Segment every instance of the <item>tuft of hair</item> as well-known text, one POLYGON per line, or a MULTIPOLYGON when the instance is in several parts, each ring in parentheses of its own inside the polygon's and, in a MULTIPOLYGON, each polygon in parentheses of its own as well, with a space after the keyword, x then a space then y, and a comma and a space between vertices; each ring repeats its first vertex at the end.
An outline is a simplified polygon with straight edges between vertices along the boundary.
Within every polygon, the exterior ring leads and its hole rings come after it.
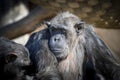
POLYGON ((70 18, 68 17, 74 18, 78 20, 80 20, 80 18, 73 14, 67 11, 65 12, 59 13, 57 16, 50 20, 52 21, 49 22, 58 22, 62 21, 66 18, 70 18))

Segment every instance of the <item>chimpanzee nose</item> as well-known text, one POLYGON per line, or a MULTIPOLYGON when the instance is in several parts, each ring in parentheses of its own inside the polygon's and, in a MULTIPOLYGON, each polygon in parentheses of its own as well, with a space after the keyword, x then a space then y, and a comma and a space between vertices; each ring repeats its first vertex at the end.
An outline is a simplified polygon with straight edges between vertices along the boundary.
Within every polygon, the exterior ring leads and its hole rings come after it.
POLYGON ((58 36, 54 38, 55 43, 56 42, 60 41, 60 37, 58 36))

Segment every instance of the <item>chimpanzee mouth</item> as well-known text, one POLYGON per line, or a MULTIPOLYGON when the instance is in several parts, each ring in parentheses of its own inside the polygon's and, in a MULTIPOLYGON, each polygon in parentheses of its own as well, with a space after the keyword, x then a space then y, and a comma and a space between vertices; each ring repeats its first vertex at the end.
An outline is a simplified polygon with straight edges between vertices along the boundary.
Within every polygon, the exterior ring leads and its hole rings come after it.
POLYGON ((53 49, 52 47, 51 51, 56 54, 60 54, 60 53, 64 52, 64 49, 60 49, 56 48, 53 49))
POLYGON ((63 52, 63 50, 60 50, 56 49, 58 50, 54 49, 56 50, 51 50, 52 52, 59 53, 63 52))
POLYGON ((62 60, 66 59, 68 54, 66 53, 68 53, 67 50, 69 49, 65 48, 51 48, 51 52, 55 55, 58 61, 62 61, 62 60))

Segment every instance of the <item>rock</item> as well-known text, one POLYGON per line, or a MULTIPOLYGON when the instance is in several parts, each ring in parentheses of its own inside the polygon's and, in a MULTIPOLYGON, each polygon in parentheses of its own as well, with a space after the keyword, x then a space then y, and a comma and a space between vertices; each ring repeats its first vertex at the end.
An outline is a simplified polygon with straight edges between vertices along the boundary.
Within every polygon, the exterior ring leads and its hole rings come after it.
POLYGON ((71 2, 67 4, 69 5, 68 6, 71 8, 79 8, 80 7, 79 3, 72 2, 74 3, 71 2))
POLYGON ((66 3, 66 0, 56 0, 56 2, 61 3, 66 3))
POLYGON ((91 6, 94 6, 98 4, 98 0, 88 0, 88 4, 91 6))
POLYGON ((61 7, 59 3, 53 2, 49 2, 50 5, 54 7, 61 7))
POLYGON ((88 13, 93 11, 94 10, 90 7, 84 7, 83 6, 82 11, 88 13))
POLYGON ((103 3, 102 6, 102 8, 107 9, 110 7, 111 7, 112 3, 108 2, 107 3, 103 3))

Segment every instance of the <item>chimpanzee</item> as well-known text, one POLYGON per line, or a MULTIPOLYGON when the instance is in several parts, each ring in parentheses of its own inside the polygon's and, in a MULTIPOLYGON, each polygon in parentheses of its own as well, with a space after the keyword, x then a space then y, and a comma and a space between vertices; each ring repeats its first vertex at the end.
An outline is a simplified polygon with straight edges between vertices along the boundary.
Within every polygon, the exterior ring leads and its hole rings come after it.
MULTIPOLYGON (((46 65, 44 64, 44 67, 48 66, 48 65, 49 59, 50 61, 49 57, 45 57, 44 57, 45 62, 41 62, 39 62, 40 61, 42 61, 43 58, 40 58, 40 56, 44 53, 45 56, 47 52, 47 55, 48 56, 49 56, 48 54, 52 52, 56 58, 57 60, 57 66, 54 68, 58 69, 58 74, 59 72, 60 77, 62 77, 62 80, 84 80, 82 79, 89 80, 102 80, 104 77, 104 80, 108 76, 104 75, 105 74, 99 71, 101 70, 99 69, 104 70, 104 67, 100 68, 100 64, 98 63, 103 61, 100 59, 102 59, 109 62, 110 60, 111 64, 110 63, 111 67, 113 65, 118 67, 120 66, 114 65, 114 61, 115 63, 116 61, 113 56, 113 55, 104 43, 95 33, 96 32, 91 31, 91 27, 84 22, 76 16, 68 12, 64 12, 60 14, 59 14, 48 22, 45 22, 45 23, 48 27, 46 28, 41 31, 37 32, 30 37, 26 45, 26 46, 30 52, 31 59, 35 65, 43 66, 43 63, 46 63, 48 64, 46 65), (111 60, 108 59, 104 57, 105 58, 100 58, 98 57, 100 56, 96 56, 97 54, 105 55, 106 56, 111 59, 111 60), (88 71, 92 71, 92 76, 90 73, 90 79, 88 78, 83 78, 89 76, 88 71), (44 45, 48 45, 43 47, 45 48, 43 49, 43 48, 40 47, 44 45), (46 44, 41 43, 43 42, 46 42, 46 44), (43 50, 45 49, 48 50, 48 51, 46 51, 43 50), (40 55, 39 58, 38 59, 38 54, 40 55), (97 60, 98 59, 98 61, 94 61, 97 60), (92 34, 94 33, 95 35, 92 34), (37 62, 35 61, 38 60, 37 62), (87 70, 90 69, 92 70, 87 70), (40 49, 40 53, 39 51, 40 49), (48 52, 49 51, 50 50, 50 52, 48 52)), ((108 72, 108 70, 106 69, 109 77, 112 77, 112 73, 108 73, 110 72, 113 72, 114 69, 112 69, 108 72)), ((42 69, 41 67, 36 69, 38 70, 38 71, 42 69)), ((115 71, 116 76, 120 73, 118 72, 117 74, 115 71)), ((50 65, 49 65, 50 68, 52 66, 50 65)), ((49 80, 53 80, 55 79, 51 79, 49 80)), ((112 79, 115 80, 117 79, 112 79)), ((102 65, 104 65, 103 63, 102 65)), ((108 68, 107 66, 106 68, 108 68)), ((46 71, 47 73, 47 70, 46 71)))
MULTIPOLYGON (((61 77, 62 75, 63 80, 82 80, 83 73, 83 69, 84 55, 84 47, 80 40, 80 38, 83 37, 79 35, 82 33, 83 23, 79 18, 74 15, 67 12, 66 13, 60 14, 54 18, 49 22, 46 22, 48 28, 45 29, 32 35, 29 40, 26 46, 29 50, 31 58, 31 59, 35 64, 42 65, 41 63, 37 63, 34 61, 37 56, 38 56, 37 52, 40 50, 41 50, 42 42, 40 41, 46 41, 48 46, 45 48, 49 47, 48 48, 55 56, 58 62, 57 68, 60 75, 61 77)), ((48 63, 46 62, 50 59, 47 60, 47 57, 45 58, 47 61, 43 63, 48 63)), ((46 52, 47 51, 43 52, 46 53, 46 52)), ((43 53, 41 53, 38 54, 42 54, 43 53)), ((39 59, 44 59, 42 58, 41 58, 39 59)), ((40 60, 38 59, 37 59, 35 60, 40 60)), ((37 69, 40 70, 40 69, 41 68, 37 69)), ((50 66, 51 68, 51 65, 50 66)))
POLYGON ((20 44, 14 42, 6 38, 1 37, 0 40, 0 79, 3 80, 23 80, 27 79, 25 75, 25 72, 24 67, 29 66, 30 64, 29 52, 28 51, 25 47, 20 44))

